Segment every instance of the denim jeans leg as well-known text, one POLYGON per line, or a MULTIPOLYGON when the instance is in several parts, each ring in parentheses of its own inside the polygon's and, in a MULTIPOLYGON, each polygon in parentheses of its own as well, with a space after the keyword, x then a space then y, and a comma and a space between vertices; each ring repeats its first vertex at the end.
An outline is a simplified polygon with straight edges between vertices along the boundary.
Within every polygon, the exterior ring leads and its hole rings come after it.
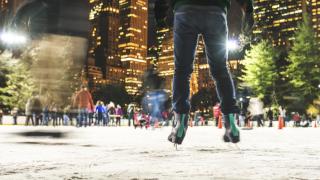
POLYGON ((236 99, 234 85, 229 71, 227 67, 228 53, 226 45, 228 33, 227 23, 226 16, 223 12, 219 13, 208 13, 208 17, 205 19, 209 19, 211 21, 205 21, 206 25, 203 27, 207 27, 203 31, 203 36, 205 45, 206 53, 210 69, 211 74, 216 83, 216 88, 218 96, 221 102, 221 109, 223 114, 238 113, 239 109, 236 105, 236 99))
POLYGON ((197 28, 194 27, 192 18, 189 13, 180 12, 176 12, 174 16, 175 20, 174 27, 174 62, 175 66, 173 82, 173 110, 178 113, 188 113, 190 110, 190 103, 189 99, 190 89, 190 78, 193 71, 193 63, 195 55, 195 51, 198 39, 198 35, 197 28))
POLYGON ((84 121, 84 116, 83 109, 79 109, 79 127, 81 127, 83 125, 84 121))
POLYGON ((84 109, 84 116, 85 118, 84 119, 85 123, 84 121, 85 127, 88 125, 89 116, 89 114, 87 110, 87 109, 84 109))

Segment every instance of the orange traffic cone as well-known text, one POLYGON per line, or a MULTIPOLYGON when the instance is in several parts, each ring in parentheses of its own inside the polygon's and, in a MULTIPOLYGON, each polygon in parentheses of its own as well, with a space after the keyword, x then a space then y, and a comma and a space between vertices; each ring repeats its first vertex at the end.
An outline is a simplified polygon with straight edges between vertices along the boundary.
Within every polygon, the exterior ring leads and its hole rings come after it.
POLYGON ((317 121, 314 121, 314 128, 317 128, 317 121))
POLYGON ((278 118, 278 129, 282 129, 283 127, 283 119, 280 115, 278 118))
POLYGON ((221 129, 222 129, 222 116, 219 116, 218 121, 218 128, 221 129))

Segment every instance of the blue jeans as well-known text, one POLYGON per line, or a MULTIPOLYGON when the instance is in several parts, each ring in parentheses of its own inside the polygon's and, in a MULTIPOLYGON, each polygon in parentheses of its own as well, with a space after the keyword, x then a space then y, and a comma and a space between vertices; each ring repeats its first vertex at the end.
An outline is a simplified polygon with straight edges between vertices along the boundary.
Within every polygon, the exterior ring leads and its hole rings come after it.
POLYGON ((78 124, 80 127, 84 125, 86 127, 88 123, 87 124, 88 120, 88 112, 87 108, 80 108, 79 111, 79 116, 78 120, 79 120, 78 124))
POLYGON ((43 118, 42 125, 46 125, 47 126, 49 122, 49 113, 48 112, 44 112, 43 114, 43 118))
POLYGON ((103 113, 103 126, 108 126, 109 120, 109 118, 108 113, 103 113))
POLYGON ((174 58, 175 67, 173 83, 173 108, 176 113, 188 113, 190 110, 190 103, 189 99, 190 89, 190 78, 193 71, 193 64, 195 57, 195 53, 199 35, 202 35, 205 45, 205 50, 211 74, 216 83, 216 88, 218 96, 221 102, 221 109, 224 114, 234 113, 238 113, 238 108, 236 105, 235 91, 233 81, 227 67, 227 63, 228 55, 226 45, 228 33, 226 14, 223 9, 215 6, 206 6, 184 5, 175 10, 174 16, 174 58))

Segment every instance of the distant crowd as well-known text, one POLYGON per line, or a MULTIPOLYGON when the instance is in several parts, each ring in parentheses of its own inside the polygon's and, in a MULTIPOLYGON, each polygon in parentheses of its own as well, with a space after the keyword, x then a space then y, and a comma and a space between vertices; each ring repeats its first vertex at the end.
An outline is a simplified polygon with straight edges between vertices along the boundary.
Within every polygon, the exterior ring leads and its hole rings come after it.
MULTIPOLYGON (((114 102, 104 103, 103 101, 99 100, 94 104, 90 93, 84 85, 74 96, 72 104, 65 107, 59 107, 54 104, 43 106, 38 96, 34 95, 28 100, 25 106, 25 120, 24 125, 28 126, 31 125, 36 126, 40 125, 47 126, 74 126, 78 127, 97 126, 119 126, 124 125, 144 128, 166 126, 172 124, 174 118, 172 109, 158 108, 157 112, 147 112, 134 103, 127 105, 123 109, 118 103, 116 106, 114 102), (120 124, 124 122, 126 124, 120 124)), ((260 102, 254 99, 253 98, 247 110, 242 109, 239 114, 236 115, 236 121, 239 127, 252 127, 254 123, 258 127, 274 127, 273 122, 278 120, 280 116, 284 122, 283 126, 300 127, 308 127, 320 124, 320 115, 301 114, 297 112, 288 113, 284 107, 275 108, 264 108, 260 102)), ((212 121, 214 126, 219 126, 219 120, 222 124, 222 115, 220 105, 217 102, 209 114, 209 110, 201 110, 199 109, 190 113, 190 120, 189 125, 196 126, 200 125, 204 126, 210 124, 207 122, 212 121)), ((19 112, 19 108, 15 107, 10 112, 14 125, 17 125, 19 112)), ((0 125, 3 124, 3 119, 4 113, 0 108, 0 125)))
MULTIPOLYGON (((23 114, 25 118, 24 125, 27 126, 31 125, 36 126, 42 125, 43 126, 74 126, 78 127, 97 126, 122 126, 121 122, 125 122, 125 125, 137 127, 143 127, 148 128, 152 126, 157 126, 168 125, 173 113, 166 110, 161 111, 159 114, 151 116, 152 113, 144 112, 141 107, 134 103, 127 105, 125 109, 118 104, 116 105, 113 101, 105 104, 103 101, 99 100, 94 104, 92 97, 90 93, 85 86, 82 86, 80 91, 76 93, 71 104, 65 107, 60 107, 53 103, 49 105, 42 105, 40 97, 34 94, 31 98, 29 98, 26 104, 24 113, 21 113, 19 109, 15 106, 10 112, 14 125, 17 125, 18 121, 18 115, 23 114)), ((3 112, 0 108, 0 124, 2 124, 3 112)))

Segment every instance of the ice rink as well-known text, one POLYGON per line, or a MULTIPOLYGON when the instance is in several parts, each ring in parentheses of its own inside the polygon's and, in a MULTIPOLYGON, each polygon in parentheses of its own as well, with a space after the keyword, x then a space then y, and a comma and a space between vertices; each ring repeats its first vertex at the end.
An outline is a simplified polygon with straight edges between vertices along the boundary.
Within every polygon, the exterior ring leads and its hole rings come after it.
POLYGON ((223 130, 211 126, 205 127, 193 127, 189 128, 184 144, 176 149, 167 140, 171 127, 160 128, 153 130, 137 129, 126 127, 95 127, 85 128, 63 127, 46 127, 0 126, 0 179, 16 180, 29 179, 126 179, 132 180, 169 179, 225 179, 242 180, 253 179, 257 180, 264 179, 320 179, 320 128, 286 128, 282 130, 275 128, 257 128, 241 131, 241 142, 237 145, 222 143, 223 130), (29 134, 20 133, 32 131, 53 132, 61 132, 62 136, 57 138, 24 136, 29 134))

